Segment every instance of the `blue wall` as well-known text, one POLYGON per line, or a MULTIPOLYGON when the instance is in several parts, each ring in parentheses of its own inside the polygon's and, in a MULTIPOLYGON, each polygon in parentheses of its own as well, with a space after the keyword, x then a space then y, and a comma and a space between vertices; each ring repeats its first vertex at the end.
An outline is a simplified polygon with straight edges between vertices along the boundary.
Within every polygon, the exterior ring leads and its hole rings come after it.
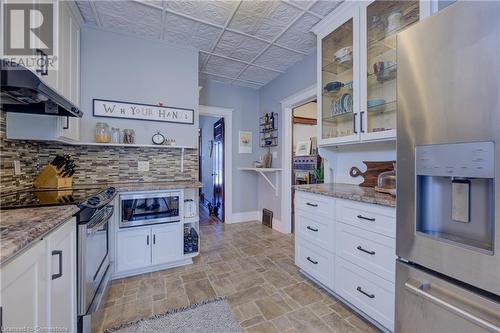
POLYGON ((229 85, 212 81, 202 81, 199 85, 203 87, 200 93, 200 97, 199 104, 202 105, 229 108, 233 108, 232 153, 232 158, 233 208, 233 213, 250 212, 255 212, 258 208, 256 175, 243 171, 237 169, 241 167, 249 167, 253 166, 254 161, 259 158, 258 131, 259 99, 259 92, 253 89, 229 85), (253 154, 238 154, 238 137, 239 131, 253 131, 253 154))

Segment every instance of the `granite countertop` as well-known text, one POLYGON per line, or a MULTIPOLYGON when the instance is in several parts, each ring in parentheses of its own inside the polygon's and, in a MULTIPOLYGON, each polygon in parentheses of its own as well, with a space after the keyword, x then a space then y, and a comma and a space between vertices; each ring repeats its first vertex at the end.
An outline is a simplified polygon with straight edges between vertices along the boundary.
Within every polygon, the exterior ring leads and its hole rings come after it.
POLYGON ((75 205, 65 205, 61 206, 36 207, 13 209, 0 211, 0 238, 1 242, 0 249, 0 263, 3 263, 13 257, 19 252, 32 244, 32 242, 46 235, 77 213, 80 209, 75 205))
POLYGON ((388 194, 380 193, 369 187, 361 187, 357 185, 336 183, 327 183, 323 184, 317 184, 299 185, 293 186, 296 190, 339 198, 386 206, 391 207, 396 207, 396 198, 388 194))

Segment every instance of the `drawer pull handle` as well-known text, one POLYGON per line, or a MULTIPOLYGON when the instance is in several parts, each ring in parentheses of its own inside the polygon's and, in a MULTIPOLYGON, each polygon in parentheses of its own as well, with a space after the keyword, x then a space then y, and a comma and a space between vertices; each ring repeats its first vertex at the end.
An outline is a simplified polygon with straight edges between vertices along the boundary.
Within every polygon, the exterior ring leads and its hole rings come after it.
POLYGON ((315 204, 308 202, 305 204, 312 207, 318 207, 318 204, 315 204))
POLYGON ((312 228, 311 226, 307 226, 307 229, 315 232, 318 232, 318 229, 312 228))
POLYGON ((377 219, 373 218, 366 217, 362 215, 357 215, 357 218, 373 222, 377 219))
POLYGON ((376 252, 374 251, 370 251, 365 249, 359 245, 358 247, 357 245, 357 250, 364 252, 371 255, 375 255, 376 252))
POLYGON ((318 265, 318 261, 315 261, 313 260, 309 257, 307 257, 307 260, 316 265, 317 263, 318 265))
POLYGON ((374 294, 368 294, 367 292, 363 291, 361 287, 359 285, 357 288, 357 291, 368 297, 372 299, 376 297, 375 296, 374 294))

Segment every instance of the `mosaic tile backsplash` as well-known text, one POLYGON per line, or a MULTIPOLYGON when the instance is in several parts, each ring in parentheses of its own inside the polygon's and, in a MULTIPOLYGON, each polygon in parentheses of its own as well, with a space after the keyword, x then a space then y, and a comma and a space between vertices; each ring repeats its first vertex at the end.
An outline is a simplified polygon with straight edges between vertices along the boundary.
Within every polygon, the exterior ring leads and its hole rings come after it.
POLYGON ((73 177, 73 184, 86 184, 100 182, 177 181, 198 180, 198 149, 186 149, 184 156, 184 172, 181 172, 181 150, 173 148, 116 147, 78 146, 47 142, 14 140, 6 140, 6 119, 4 111, 0 111, 0 169, 1 193, 10 192, 32 187, 35 178, 40 170, 46 165, 58 154, 70 154, 77 164, 77 170, 73 177), (137 172, 137 161, 150 161, 150 168, 149 172, 137 172), (14 175, 14 160, 19 160, 21 167, 21 176, 14 175))

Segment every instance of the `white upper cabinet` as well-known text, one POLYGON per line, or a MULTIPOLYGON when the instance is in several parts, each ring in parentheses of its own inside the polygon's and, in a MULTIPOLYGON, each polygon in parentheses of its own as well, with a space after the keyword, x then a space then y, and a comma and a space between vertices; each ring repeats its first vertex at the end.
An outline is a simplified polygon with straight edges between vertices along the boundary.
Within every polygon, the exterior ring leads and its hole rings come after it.
MULTIPOLYGON (((53 69, 48 69, 47 75, 37 74, 44 82, 78 107, 80 104, 80 27, 82 20, 75 3, 68 1, 60 1, 55 3, 57 3, 59 15, 58 28, 58 65, 57 70, 53 69)), ((75 117, 61 117, 15 113, 7 113, 7 138, 14 139, 47 140, 78 141, 80 137, 80 119, 75 117)))
POLYGON ((365 2, 346 2, 313 29, 318 39, 318 65, 317 74, 319 79, 318 90, 318 129, 319 145, 324 146, 382 140, 396 140, 396 115, 397 111, 396 88, 397 73, 396 50, 396 34, 415 23, 421 18, 432 14, 432 1, 385 1, 379 0, 365 2))

